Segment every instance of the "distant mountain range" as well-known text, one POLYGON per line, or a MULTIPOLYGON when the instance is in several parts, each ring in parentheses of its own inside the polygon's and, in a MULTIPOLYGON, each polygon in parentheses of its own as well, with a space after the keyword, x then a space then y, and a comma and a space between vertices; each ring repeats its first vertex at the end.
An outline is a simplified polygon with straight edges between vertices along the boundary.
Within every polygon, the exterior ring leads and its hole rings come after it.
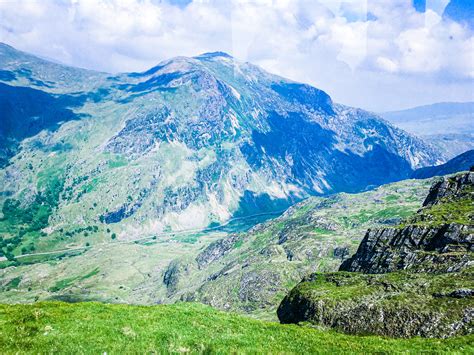
POLYGON ((462 171, 469 171, 472 166, 474 166, 474 150, 470 150, 450 160, 444 164, 436 166, 421 168, 416 170, 412 175, 413 178, 422 179, 429 178, 435 176, 441 176, 450 174, 462 171))
POLYGON ((421 106, 405 110, 382 113, 383 117, 395 125, 409 132, 421 137, 427 142, 437 147, 444 155, 448 159, 474 148, 474 102, 468 102, 464 103, 438 103, 430 105, 421 106))
POLYGON ((48 237, 58 236, 58 230, 94 225, 121 226, 116 230, 122 237, 190 228, 200 228, 225 221, 232 217, 279 210, 304 197, 345 191, 355 192, 410 176, 414 169, 442 162, 440 154, 421 140, 391 125, 376 115, 363 110, 337 104, 322 90, 270 74, 251 64, 240 62, 225 53, 207 53, 193 58, 179 57, 164 61, 145 72, 114 75, 69 67, 43 60, 3 44, 0 48, 0 107, 3 123, 0 129, 0 158, 3 168, 0 172, 0 203, 9 202, 9 207, 28 208, 30 202, 47 198, 48 212, 39 225, 47 227, 48 237))

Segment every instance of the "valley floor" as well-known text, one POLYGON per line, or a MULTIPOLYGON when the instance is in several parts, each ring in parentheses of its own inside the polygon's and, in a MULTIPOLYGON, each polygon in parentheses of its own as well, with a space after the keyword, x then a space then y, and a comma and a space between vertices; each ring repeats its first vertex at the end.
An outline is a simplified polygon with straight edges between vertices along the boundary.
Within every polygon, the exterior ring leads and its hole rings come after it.
POLYGON ((29 305, 0 305, 0 348, 2 353, 107 353, 202 352, 223 353, 236 352, 309 353, 322 352, 326 353, 371 352, 441 352, 474 353, 474 335, 447 339, 392 339, 374 336, 351 336, 327 330, 259 321, 234 314, 217 311, 210 307, 194 303, 180 303, 172 305, 146 306, 116 305, 96 303, 79 303, 71 304, 56 302, 43 302, 29 305))

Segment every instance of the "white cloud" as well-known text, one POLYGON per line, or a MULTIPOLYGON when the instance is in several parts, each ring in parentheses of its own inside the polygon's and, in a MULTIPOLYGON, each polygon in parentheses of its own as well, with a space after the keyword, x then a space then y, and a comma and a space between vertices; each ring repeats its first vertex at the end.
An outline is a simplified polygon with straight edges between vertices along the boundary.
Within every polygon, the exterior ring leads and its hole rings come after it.
POLYGON ((352 0, 195 0, 186 6, 187 1, 157 0, 101 0, 39 1, 18 0, 0 2, 0 39, 20 49, 72 65, 112 72, 145 70, 161 60, 178 55, 194 55, 207 51, 223 50, 231 53, 240 59, 251 61, 279 74, 297 80, 309 82, 327 91, 341 102, 379 110, 443 100, 474 100, 472 88, 474 51, 473 32, 459 24, 442 20, 441 13, 448 0, 427 0, 427 13, 417 13, 407 0, 384 0, 380 1, 352 0), (380 88, 399 95, 396 100, 381 95, 380 88))

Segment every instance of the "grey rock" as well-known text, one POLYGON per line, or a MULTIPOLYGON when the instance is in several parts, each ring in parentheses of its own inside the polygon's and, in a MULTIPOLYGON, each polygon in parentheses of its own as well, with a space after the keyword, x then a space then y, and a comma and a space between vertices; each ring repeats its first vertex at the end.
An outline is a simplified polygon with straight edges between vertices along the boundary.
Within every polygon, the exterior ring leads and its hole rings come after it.
POLYGON ((368 230, 355 255, 343 262, 340 267, 340 271, 346 271, 370 273, 385 273, 400 270, 408 270, 420 272, 452 272, 461 270, 472 262, 472 255, 468 254, 474 250, 474 234, 469 226, 454 224, 449 224, 438 227, 429 227, 409 226, 399 229, 395 228, 375 230, 368 230), (454 247, 457 253, 452 253, 454 247))
POLYGON ((451 197, 455 198, 461 194, 466 186, 474 186, 474 172, 468 172, 470 173, 455 176, 450 178, 444 178, 436 183, 432 186, 428 195, 423 204, 423 206, 431 206, 440 203, 443 198, 447 198, 451 197))
POLYGON ((196 257, 196 261, 200 269, 220 259, 227 253, 233 249, 235 244, 242 236, 237 234, 233 234, 225 238, 212 243, 203 251, 196 257))

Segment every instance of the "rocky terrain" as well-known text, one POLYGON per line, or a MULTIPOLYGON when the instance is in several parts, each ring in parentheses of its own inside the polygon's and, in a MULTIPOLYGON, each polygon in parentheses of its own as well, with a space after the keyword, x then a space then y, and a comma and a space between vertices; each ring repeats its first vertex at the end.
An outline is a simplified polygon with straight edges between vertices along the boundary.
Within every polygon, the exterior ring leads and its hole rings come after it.
POLYGON ((317 273, 306 277, 284 299, 278 309, 279 319, 286 324, 306 321, 358 334, 372 333, 382 335, 406 337, 414 336, 435 337, 446 337, 472 333, 474 314, 474 171, 439 180, 434 183, 421 209, 413 216, 394 227, 368 230, 355 255, 343 261, 339 272, 326 274, 317 273))
POLYGON ((240 312, 264 319, 275 319, 277 307, 286 293, 308 273, 319 271, 336 271, 342 261, 355 252, 367 228, 397 225, 402 220, 414 214, 420 207, 429 190, 432 180, 409 180, 382 186, 367 192, 355 194, 342 193, 327 197, 312 197, 297 204, 278 217, 255 226, 246 232, 233 232, 231 224, 221 229, 211 229, 203 233, 170 234, 125 243, 116 239, 93 245, 83 250, 73 250, 55 255, 41 255, 18 258, 18 265, 5 268, 0 271, 0 302, 29 302, 36 300, 58 299, 71 301, 91 300, 119 303, 138 303, 142 304, 169 303, 181 300, 191 300, 206 303, 221 309, 240 312))
POLYGON ((306 321, 324 327, 334 328, 348 333, 364 335, 375 334, 393 337, 410 337, 417 336, 442 338, 470 334, 474 332, 473 321, 474 316, 473 303, 474 274, 472 267, 461 272, 446 274, 432 274, 396 272, 376 275, 344 272, 313 274, 303 279, 301 283, 289 293, 278 309, 278 315, 282 323, 297 323, 306 321))
POLYGON ((240 62, 224 53, 209 53, 193 57, 178 57, 167 60, 142 73, 107 74, 68 67, 43 60, 0 44, 0 107, 3 123, 0 129, 0 205, 2 209, 0 229, 3 238, 10 240, 9 256, 88 246, 114 238, 123 242, 142 237, 186 230, 196 230, 228 222, 231 218, 284 210, 290 205, 311 195, 364 191, 379 185, 409 177, 413 169, 441 162, 440 153, 419 139, 389 124, 375 114, 336 103, 322 90, 273 75, 249 63, 240 62))
POLYGON ((10 302, 24 302, 39 299, 92 300, 146 304, 172 302, 182 299, 203 301, 221 308, 270 315, 283 295, 308 271, 335 270, 342 259, 354 250, 362 235, 358 229, 392 223, 414 212, 421 195, 405 183, 378 190, 374 187, 409 177, 414 169, 441 162, 439 152, 419 139, 395 127, 370 112, 334 103, 325 91, 267 73, 260 68, 220 52, 169 59, 142 73, 109 74, 74 68, 46 61, 0 44, 0 110, 3 115, 0 130, 0 299, 10 302), (315 195, 333 197, 307 200, 272 223, 260 225, 247 233, 237 233, 284 212, 291 205, 315 195), (367 195, 337 195, 341 192, 355 193, 370 190, 367 195), (350 216, 341 217, 345 208, 350 216))

